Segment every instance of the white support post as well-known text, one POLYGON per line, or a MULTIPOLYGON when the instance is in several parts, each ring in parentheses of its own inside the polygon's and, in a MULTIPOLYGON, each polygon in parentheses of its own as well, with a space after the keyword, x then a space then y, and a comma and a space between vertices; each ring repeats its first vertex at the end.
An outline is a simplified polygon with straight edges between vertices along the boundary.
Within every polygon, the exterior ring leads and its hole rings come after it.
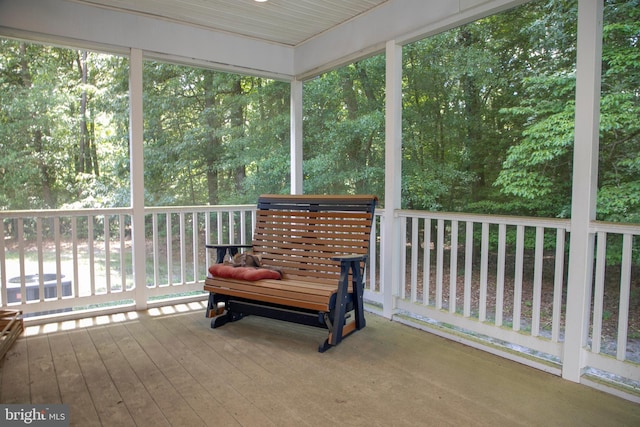
POLYGON ((143 66, 142 51, 138 49, 131 49, 130 56, 129 91, 130 113, 130 186, 131 190, 133 271, 135 291, 135 302, 137 310, 144 310, 147 306, 145 255, 144 180, 143 141, 143 66))
POLYGON ((571 226, 565 338, 563 357, 563 378, 579 383, 585 365, 584 355, 589 329, 591 289, 593 272, 594 236, 590 231, 590 222, 595 219, 597 190, 598 164, 601 66, 603 15, 603 0, 579 0, 578 7, 577 74, 576 89, 575 136, 574 148, 571 226))
POLYGON ((401 273, 400 269, 402 232, 399 218, 395 216, 396 210, 401 208, 402 128, 402 47, 390 40, 386 45, 386 82, 385 133, 385 184, 384 207, 384 221, 382 225, 381 272, 383 295, 383 317, 392 318, 396 308, 395 298, 398 294, 398 288, 401 282, 401 273))
POLYGON ((303 194, 303 146, 302 142, 303 138, 303 83, 298 80, 291 81, 290 98, 290 138, 291 164, 290 168, 291 172, 291 194, 303 194))

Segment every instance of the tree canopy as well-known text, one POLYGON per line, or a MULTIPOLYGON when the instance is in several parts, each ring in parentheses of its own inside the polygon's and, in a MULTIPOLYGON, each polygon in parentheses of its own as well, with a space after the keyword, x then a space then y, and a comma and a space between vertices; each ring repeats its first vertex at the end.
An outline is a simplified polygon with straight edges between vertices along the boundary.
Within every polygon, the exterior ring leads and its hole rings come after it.
MULTIPOLYGON (((405 208, 561 217, 570 215, 574 120, 577 1, 547 0, 533 2, 410 44, 403 47, 403 204, 405 208)), ((0 177, 0 209, 129 206, 128 88, 128 58, 0 38, 0 177)), ((144 113, 145 203, 149 206, 254 203, 260 193, 288 193, 290 185, 289 83, 167 63, 144 61, 144 113)), ((304 83, 304 191, 308 193, 374 193, 384 198, 384 149, 385 57, 378 55, 329 72, 304 83)), ((601 109, 598 219, 640 223, 640 0, 609 0, 605 2, 601 109)))

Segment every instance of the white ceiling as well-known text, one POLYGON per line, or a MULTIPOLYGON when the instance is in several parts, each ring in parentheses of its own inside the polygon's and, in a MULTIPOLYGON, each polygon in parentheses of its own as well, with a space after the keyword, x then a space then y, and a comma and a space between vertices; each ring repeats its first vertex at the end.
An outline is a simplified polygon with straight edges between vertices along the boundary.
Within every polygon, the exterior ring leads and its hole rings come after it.
POLYGON ((131 12, 154 18, 159 18, 249 37, 289 46, 296 46, 314 37, 388 2, 388 0, 269 0, 265 2, 257 2, 253 0, 75 0, 78 2, 125 12, 131 12))
POLYGON ((0 0, 0 36, 31 40, 125 55, 133 49, 140 50, 145 58, 180 63, 285 80, 307 80, 326 71, 406 43, 425 37, 526 2, 531 0, 268 0, 265 4, 250 0, 0 0))

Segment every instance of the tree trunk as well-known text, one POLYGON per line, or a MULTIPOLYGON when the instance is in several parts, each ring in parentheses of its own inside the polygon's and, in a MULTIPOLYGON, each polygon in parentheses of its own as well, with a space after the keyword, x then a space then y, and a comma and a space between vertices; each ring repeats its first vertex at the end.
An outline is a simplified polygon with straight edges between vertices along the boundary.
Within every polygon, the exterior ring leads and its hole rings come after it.
MULTIPOLYGON (((54 180, 51 169, 46 162, 48 157, 44 148, 44 136, 41 127, 37 126, 32 136, 37 159, 37 163, 41 176, 41 188, 43 201, 48 208, 55 208, 55 202, 51 188, 51 184, 54 180)), ((32 84, 32 77, 30 71, 25 43, 20 43, 21 66, 21 73, 23 85, 27 88, 31 88, 32 84)), ((32 111, 31 114, 34 124, 38 122, 39 111, 32 111)))
MULTIPOLYGON (((234 133, 239 137, 244 137, 244 108, 242 102, 236 101, 236 106, 234 109, 232 121, 233 127, 238 131, 234 133)), ((234 179, 234 189, 239 195, 242 191, 242 187, 244 180, 246 177, 246 169, 245 165, 240 165, 235 168, 234 179)), ((233 83, 233 93, 234 99, 239 99, 243 93, 241 83, 242 79, 239 75, 233 83)))
POLYGON ((203 87, 204 85, 204 101, 207 114, 206 120, 208 129, 206 144, 208 148, 206 152, 206 173, 208 196, 208 203, 216 206, 219 202, 218 164, 219 160, 220 142, 215 132, 218 127, 218 121, 216 115, 216 91, 214 85, 214 71, 204 73, 203 87))
POLYGON ((77 58, 77 65, 80 71, 81 83, 83 87, 80 104, 80 128, 79 130, 80 134, 78 152, 79 150, 78 167, 77 172, 84 173, 89 173, 91 170, 91 161, 89 139, 89 134, 87 122, 87 96, 86 89, 84 88, 87 83, 87 52, 82 50, 77 58))

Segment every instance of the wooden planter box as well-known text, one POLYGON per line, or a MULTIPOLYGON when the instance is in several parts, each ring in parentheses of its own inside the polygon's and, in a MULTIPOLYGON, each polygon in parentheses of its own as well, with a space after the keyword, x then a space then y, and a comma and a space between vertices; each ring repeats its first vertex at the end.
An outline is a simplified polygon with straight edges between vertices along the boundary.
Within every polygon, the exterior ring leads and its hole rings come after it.
POLYGON ((1 332, 0 337, 0 360, 3 358, 10 348, 13 343, 20 335, 24 329, 23 320, 21 316, 22 311, 18 310, 0 310, 0 328, 1 332))

